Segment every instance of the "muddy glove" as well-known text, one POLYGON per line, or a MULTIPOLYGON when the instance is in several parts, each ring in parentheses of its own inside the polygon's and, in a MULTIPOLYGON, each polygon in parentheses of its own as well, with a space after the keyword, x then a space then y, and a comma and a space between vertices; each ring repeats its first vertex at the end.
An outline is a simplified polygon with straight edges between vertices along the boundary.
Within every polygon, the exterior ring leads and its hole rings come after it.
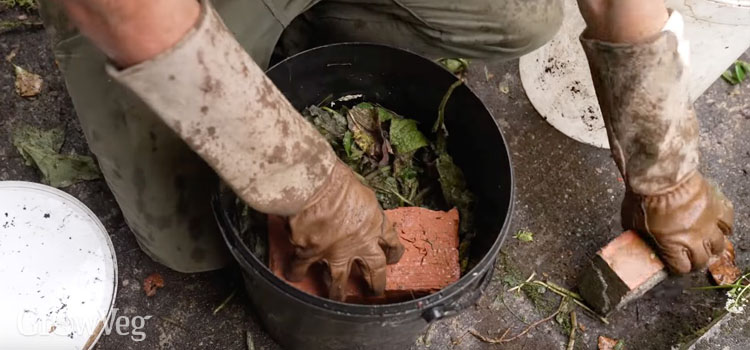
POLYGON ((346 287, 352 267, 356 263, 364 278, 375 294, 383 295, 386 281, 385 266, 398 262, 404 252, 404 248, 400 242, 396 232, 382 210, 372 190, 361 183, 345 164, 337 162, 328 180, 312 198, 301 212, 290 217, 291 241, 295 249, 295 257, 287 273, 287 278, 292 281, 299 281, 304 278, 310 265, 317 262, 323 262, 328 266, 330 274, 329 289, 329 298, 342 301, 346 298, 346 287))
POLYGON ((334 279, 331 296, 343 299, 341 283, 353 262, 360 264, 375 292, 382 293, 385 282, 384 264, 396 262, 400 258, 403 248, 375 198, 374 193, 359 182, 349 168, 341 164, 328 143, 293 107, 237 42, 208 2, 203 1, 200 17, 195 27, 172 49, 154 58, 123 70, 108 66, 108 73, 143 100, 173 130, 220 175, 236 194, 256 210, 292 218, 292 240, 299 255, 295 263, 294 278, 310 263, 321 260, 329 264, 334 279))
POLYGON ((626 193, 622 206, 622 222, 625 229, 634 229, 653 239, 666 263, 674 272, 683 273, 704 267, 711 256, 722 253, 725 247, 724 236, 732 233, 733 205, 697 171, 699 157, 698 142, 698 123, 687 92, 689 47, 682 37, 682 19, 678 13, 672 12, 665 28, 670 28, 638 44, 617 44, 588 39, 585 31, 581 39, 589 64, 608 135, 613 156, 626 183, 626 193))
POLYGON ((733 212, 732 205, 716 187, 708 182, 699 172, 695 172, 674 188, 662 194, 648 195, 639 195, 631 191, 627 191, 623 202, 622 211, 623 226, 627 229, 633 229, 649 234, 660 250, 662 258, 673 271, 683 273, 706 266, 710 257, 722 254, 725 249, 725 236, 732 233, 733 212))

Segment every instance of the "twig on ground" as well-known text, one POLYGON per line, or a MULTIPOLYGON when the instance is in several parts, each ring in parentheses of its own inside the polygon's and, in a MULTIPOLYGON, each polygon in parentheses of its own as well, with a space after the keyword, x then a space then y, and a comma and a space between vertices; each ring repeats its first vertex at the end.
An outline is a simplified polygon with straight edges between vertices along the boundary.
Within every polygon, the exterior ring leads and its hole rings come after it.
POLYGON ((609 322, 607 318, 600 315, 591 309, 586 305, 582 303, 582 302, 575 299, 572 299, 575 304, 579 306, 583 309, 593 317, 598 319, 603 323, 606 325, 609 325, 609 322))
POLYGON ((533 280, 536 274, 533 272, 526 281, 508 290, 509 292, 518 290, 527 284, 541 286, 563 297, 568 297, 577 305, 592 316, 598 319, 605 324, 609 324, 608 320, 597 313, 583 303, 583 299, 580 295, 554 283, 549 281, 545 282, 537 280, 533 280))
POLYGON ((513 341, 523 336, 531 330, 537 326, 554 318, 561 311, 564 304, 564 298, 560 304, 558 308, 555 312, 550 315, 531 324, 518 334, 510 338, 506 338, 507 334, 511 331, 509 327, 500 338, 492 338, 486 337, 482 335, 474 329, 470 329, 469 332, 481 341, 492 344, 499 344, 513 341))
POLYGON ((608 320, 597 313, 584 304, 582 299, 579 294, 568 290, 560 286, 550 282, 534 281, 533 280, 532 284, 543 286, 553 292, 561 296, 565 297, 569 297, 575 304, 579 306, 587 312, 593 317, 598 319, 605 324, 609 324, 608 320))
POLYGON ((569 337, 568 345, 567 346, 567 350, 573 350, 575 345, 576 329, 578 327, 577 323, 577 319, 575 311, 570 312, 571 324, 571 329, 569 337))
POLYGON ((186 327, 179 322, 168 317, 164 316, 158 316, 159 318, 160 319, 175 326, 180 329, 184 331, 189 331, 186 327))
POLYGON ((454 340, 452 340, 452 344, 454 347, 462 342, 463 337, 465 337, 468 333, 469 335, 469 330, 465 331, 464 332, 461 336, 454 340))
POLYGON ((538 281, 536 281, 536 283, 542 285, 551 290, 556 291, 557 291, 566 295, 576 300, 583 301, 583 298, 577 293, 571 291, 561 286, 549 281, 544 282, 538 281))
POLYGON ((513 311, 507 304, 504 298, 505 291, 503 291, 501 295, 500 293, 501 300, 503 304, 510 313, 517 319, 523 323, 527 325, 529 325, 529 324, 526 320, 522 318, 513 311))
POLYGON ((231 300, 236 294, 237 293, 237 289, 235 288, 229 296, 218 306, 213 310, 213 315, 215 315, 223 309, 231 300))
POLYGON ((21 21, 0 21, 0 35, 5 33, 23 29, 39 29, 43 28, 43 23, 40 21, 23 20, 21 21))
POLYGON ((253 343, 252 335, 250 331, 246 331, 246 340, 247 350, 255 350, 254 341, 253 343))
POLYGON ((508 290, 508 292, 512 292, 519 289, 524 285, 530 283, 532 280, 536 275, 535 271, 534 273, 533 271, 532 274, 522 283, 508 290))

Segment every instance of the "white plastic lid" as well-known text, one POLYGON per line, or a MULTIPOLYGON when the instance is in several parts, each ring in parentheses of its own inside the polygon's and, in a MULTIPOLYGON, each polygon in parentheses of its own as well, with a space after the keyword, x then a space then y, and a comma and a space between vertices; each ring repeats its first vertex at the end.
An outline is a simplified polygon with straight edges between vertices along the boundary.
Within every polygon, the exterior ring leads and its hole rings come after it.
POLYGON ((82 203, 64 192, 41 184, 22 182, 0 182, 0 349, 90 349, 105 329, 115 299, 117 283, 117 268, 115 253, 109 236, 98 218, 82 203))

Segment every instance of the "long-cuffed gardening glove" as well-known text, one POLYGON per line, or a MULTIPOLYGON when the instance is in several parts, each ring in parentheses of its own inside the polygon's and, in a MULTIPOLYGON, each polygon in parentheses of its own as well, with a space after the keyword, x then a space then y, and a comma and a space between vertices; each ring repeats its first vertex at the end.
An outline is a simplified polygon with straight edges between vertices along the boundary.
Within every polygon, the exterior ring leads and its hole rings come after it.
POLYGON ((688 44, 682 37, 682 18, 673 11, 663 31, 639 43, 612 43, 588 39, 585 31, 581 40, 586 53, 607 130, 613 156, 626 182, 626 193, 622 206, 622 222, 625 229, 635 229, 653 239, 667 265, 675 272, 684 273, 704 267, 711 256, 723 253, 725 245, 724 236, 732 233, 733 207, 720 191, 703 177, 697 169, 699 161, 698 140, 698 123, 687 92, 689 51, 688 44))
POLYGON ((291 241, 295 249, 295 257, 286 274, 289 280, 298 281, 304 278, 310 265, 317 262, 323 262, 328 266, 330 274, 329 298, 336 300, 344 300, 346 296, 346 287, 353 264, 357 264, 365 279, 375 294, 383 295, 386 279, 385 270, 386 264, 397 263, 405 251, 396 232, 382 210, 372 190, 361 183, 346 165, 337 161, 327 181, 309 201, 301 212, 290 217, 291 241))
MULTIPOLYGON (((208 2, 203 1, 197 23, 177 44, 153 58, 122 70, 108 67, 109 73, 143 100, 173 130, 214 169, 237 194, 255 209, 262 212, 291 217, 292 241, 297 251, 291 278, 302 276, 311 263, 321 261, 328 264, 332 275, 331 297, 343 301, 343 288, 353 263, 357 263, 376 294, 382 293, 385 285, 385 264, 398 262, 404 249, 371 190, 360 183, 350 169, 338 161, 329 144, 292 106, 229 32, 208 2)), ((189 1, 174 6, 191 6, 189 1)))

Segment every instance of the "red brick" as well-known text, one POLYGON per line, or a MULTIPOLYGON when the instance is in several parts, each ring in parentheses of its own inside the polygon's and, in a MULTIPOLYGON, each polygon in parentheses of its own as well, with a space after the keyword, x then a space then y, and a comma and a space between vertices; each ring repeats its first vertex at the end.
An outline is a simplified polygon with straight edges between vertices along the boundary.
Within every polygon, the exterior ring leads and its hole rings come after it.
MULTIPOLYGON (((617 345, 619 341, 605 336, 600 335, 598 338, 598 350, 614 350, 617 345)), ((624 350, 624 346, 623 346, 622 350, 624 350)))
POLYGON ((586 269, 579 285, 580 294, 590 305, 596 311, 605 315, 621 307, 629 301, 639 297, 666 278, 667 274, 665 266, 650 246, 634 231, 626 231, 602 248, 593 259, 588 269, 586 269))
POLYGON ((726 249, 722 255, 713 258, 709 263, 709 271, 713 279, 717 285, 722 285, 733 284, 741 275, 741 271, 737 266, 735 260, 735 250, 733 245, 725 236, 726 249))
MULTIPOLYGON (((458 227, 459 217, 456 209, 446 212, 427 210, 429 209, 408 207, 387 210, 386 215, 394 224, 401 242, 406 247, 405 252, 398 264, 388 266, 386 273, 386 298, 366 296, 363 279, 355 267, 349 282, 347 302, 378 303, 406 300, 435 292, 458 280, 460 276, 460 267, 458 255, 458 227)), ((269 267, 276 275, 285 280, 283 273, 293 254, 293 249, 288 239, 289 234, 285 219, 269 215, 269 267)), ((327 296, 327 290, 323 278, 325 268, 321 265, 314 265, 310 269, 306 278, 300 282, 287 282, 301 290, 319 296, 327 296)))

